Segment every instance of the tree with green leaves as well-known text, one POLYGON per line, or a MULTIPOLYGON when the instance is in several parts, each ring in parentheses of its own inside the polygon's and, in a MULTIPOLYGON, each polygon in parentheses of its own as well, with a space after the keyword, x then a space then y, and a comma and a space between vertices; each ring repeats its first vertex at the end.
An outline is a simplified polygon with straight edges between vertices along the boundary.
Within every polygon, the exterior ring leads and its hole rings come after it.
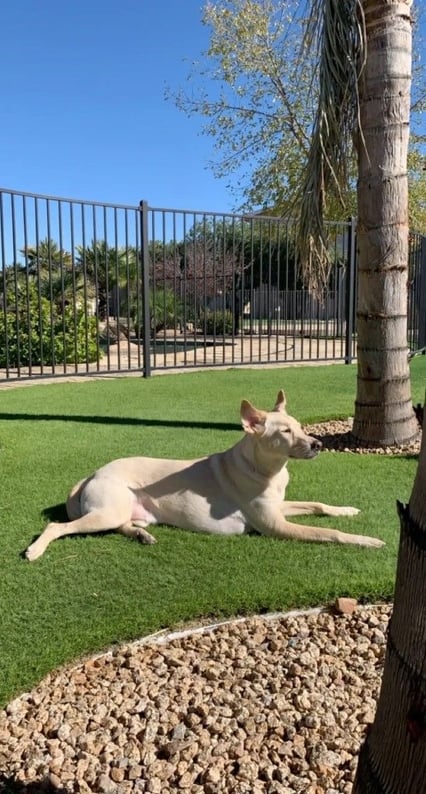
POLYGON ((27 280, 36 285, 41 299, 45 298, 53 303, 58 309, 63 311, 66 306, 77 304, 79 309, 93 297, 93 286, 85 280, 81 268, 74 263, 72 253, 60 247, 56 241, 52 239, 45 238, 37 243, 27 246, 20 250, 24 257, 24 264, 11 266, 8 270, 8 280, 10 284, 15 277, 17 283, 23 284, 27 280))
MULTIPOLYGON (((189 75, 191 91, 169 92, 179 108, 189 115, 199 115, 204 121, 204 133, 215 141, 215 157, 211 165, 216 176, 229 178, 239 206, 247 210, 268 208, 268 213, 297 216, 300 203, 300 187, 309 152, 310 138, 319 90, 316 75, 316 52, 312 49, 302 47, 306 18, 301 5, 291 0, 219 0, 204 3, 202 20, 209 32, 210 41, 207 49, 192 66, 189 75)), ((412 137, 409 156, 410 202, 410 225, 414 230, 426 233, 426 172, 420 165, 426 161, 423 153, 426 140, 420 125, 412 137)), ((336 193, 329 192, 324 210, 328 219, 343 220, 356 213, 356 147, 351 145, 345 168, 345 181, 336 193)), ((414 69, 415 87, 412 106, 413 121, 420 120, 425 106, 425 90, 420 66, 414 69)))
POLYGON ((94 287, 89 280, 85 280, 81 269, 75 267, 64 270, 56 270, 48 274, 42 272, 39 281, 39 290, 40 296, 48 300, 55 305, 57 309, 62 311, 68 306, 75 306, 79 309, 85 306, 89 309, 89 304, 94 297, 94 287))
POLYGON ((28 274, 34 276, 46 276, 49 272, 56 271, 60 269, 66 270, 72 267, 73 261, 71 253, 61 248, 55 240, 46 238, 34 244, 24 247, 21 251, 25 259, 25 269, 28 274))
POLYGON ((111 246, 104 240, 93 240, 89 246, 76 245, 77 256, 76 261, 85 279, 90 281, 97 303, 97 314, 100 319, 105 319, 109 312, 111 294, 115 291, 118 297, 120 288, 127 291, 130 295, 136 287, 138 268, 138 258, 135 249, 131 247, 121 247, 111 246))
POLYGON ((188 115, 201 115, 205 121, 204 132, 214 138, 218 156, 212 165, 217 177, 233 175, 239 202, 243 194, 245 208, 274 207, 291 212, 296 187, 300 184, 301 167, 306 158, 309 145, 309 129, 315 106, 309 94, 310 73, 300 73, 296 53, 299 49, 302 32, 302 20, 293 21, 292 3, 273 0, 222 0, 204 5, 202 21, 210 33, 210 43, 200 62, 194 64, 190 77, 193 88, 189 94, 181 90, 173 96, 177 104, 188 115))

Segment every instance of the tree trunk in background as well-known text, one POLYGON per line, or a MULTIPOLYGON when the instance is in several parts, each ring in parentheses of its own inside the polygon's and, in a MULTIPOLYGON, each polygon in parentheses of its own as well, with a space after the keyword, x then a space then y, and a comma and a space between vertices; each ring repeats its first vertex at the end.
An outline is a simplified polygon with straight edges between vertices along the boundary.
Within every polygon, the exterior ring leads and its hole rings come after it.
POLYGON ((408 146, 411 78, 411 51, 412 39, 410 1, 364 0, 367 46, 367 61, 360 83, 360 125, 362 132, 358 142, 358 223, 359 271, 357 321, 358 345, 358 374, 353 433, 360 442, 382 445, 406 442, 416 436, 418 429, 412 408, 407 341, 408 220, 407 150, 408 146))
POLYGON ((424 420, 422 445, 416 477, 408 508, 398 504, 401 524, 401 536, 398 560, 393 614, 390 623, 383 679, 374 723, 361 749, 356 779, 352 794, 423 794, 426 790, 426 424, 424 420))

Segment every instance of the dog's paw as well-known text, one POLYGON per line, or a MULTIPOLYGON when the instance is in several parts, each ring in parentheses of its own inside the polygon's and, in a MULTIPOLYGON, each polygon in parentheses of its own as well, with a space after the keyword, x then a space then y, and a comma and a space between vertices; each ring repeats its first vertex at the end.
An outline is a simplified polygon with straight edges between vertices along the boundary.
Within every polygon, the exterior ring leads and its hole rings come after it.
POLYGON ((40 557, 43 552, 43 549, 37 548, 37 543, 33 543, 35 544, 30 545, 25 552, 25 558, 29 561, 33 561, 39 557, 40 557))
POLYGON ((374 548, 380 548, 386 545, 384 541, 380 540, 380 539, 367 536, 360 536, 360 545, 367 547, 374 548))
POLYGON ((354 516, 359 514, 360 510, 354 507, 350 506, 345 506, 338 508, 339 510, 339 515, 346 516, 354 516))
POLYGON ((135 536, 140 543, 147 545, 151 545, 157 543, 156 538, 149 533, 145 530, 141 528, 136 528, 135 536))

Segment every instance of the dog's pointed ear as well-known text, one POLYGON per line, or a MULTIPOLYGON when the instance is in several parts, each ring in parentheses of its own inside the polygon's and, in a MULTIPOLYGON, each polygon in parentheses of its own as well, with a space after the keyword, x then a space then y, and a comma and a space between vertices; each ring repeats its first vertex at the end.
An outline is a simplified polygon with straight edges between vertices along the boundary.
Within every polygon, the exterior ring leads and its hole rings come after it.
POLYGON ((260 410, 256 408, 247 400, 242 400, 240 412, 242 425, 245 432, 250 433, 262 433, 264 430, 265 420, 267 415, 265 411, 260 410))
POLYGON ((286 411, 286 398, 285 394, 283 390, 280 390, 277 396, 275 405, 273 410, 276 411, 285 413, 286 411))

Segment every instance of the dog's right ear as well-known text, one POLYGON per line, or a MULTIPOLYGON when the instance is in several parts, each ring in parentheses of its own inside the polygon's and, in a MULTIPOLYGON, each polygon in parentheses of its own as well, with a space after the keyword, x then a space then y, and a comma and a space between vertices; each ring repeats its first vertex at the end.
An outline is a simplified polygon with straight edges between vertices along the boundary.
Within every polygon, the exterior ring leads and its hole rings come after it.
POLYGON ((242 400, 240 412, 242 425, 245 432, 252 433, 263 433, 267 414, 265 411, 257 409, 247 400, 242 400))
POLYGON ((280 390, 277 396, 275 405, 273 410, 276 411, 284 413, 286 412, 286 398, 285 394, 283 390, 280 390))

